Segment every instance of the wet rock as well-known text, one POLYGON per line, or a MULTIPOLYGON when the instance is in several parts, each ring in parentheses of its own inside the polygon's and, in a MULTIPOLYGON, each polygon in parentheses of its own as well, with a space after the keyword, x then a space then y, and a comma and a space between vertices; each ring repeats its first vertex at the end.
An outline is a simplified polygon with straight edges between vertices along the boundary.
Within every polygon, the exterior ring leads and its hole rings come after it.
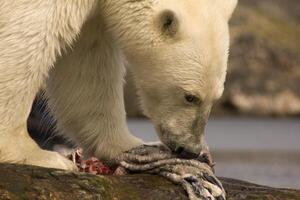
MULTIPOLYGON (((81 199, 79 200, 92 199, 115 200, 123 200, 127 199, 134 200, 155 200, 159 199, 170 200, 181 200, 188 199, 182 187, 173 184, 161 177, 150 175, 145 175, 141 174, 121 176, 98 176, 89 174, 60 171, 53 169, 49 169, 31 166, 20 165, 0 164, 0 199, 6 200, 25 199, 46 199, 53 200, 57 199, 72 200, 81 199)), ((285 200, 296 200, 300 198, 300 191, 295 190, 271 188, 233 179, 221 178, 227 192, 227 200, 234 200, 248 199, 255 200, 257 199, 262 200, 278 199, 285 200)))

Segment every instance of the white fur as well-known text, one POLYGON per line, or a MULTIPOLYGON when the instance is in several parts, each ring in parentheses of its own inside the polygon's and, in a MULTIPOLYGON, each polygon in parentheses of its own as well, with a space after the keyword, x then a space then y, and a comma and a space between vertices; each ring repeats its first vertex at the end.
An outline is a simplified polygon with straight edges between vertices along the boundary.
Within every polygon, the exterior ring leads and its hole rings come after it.
POLYGON ((45 82, 50 108, 57 120, 60 131, 67 134, 85 148, 86 152, 108 160, 122 152, 140 144, 141 141, 130 134, 127 128, 123 100, 123 82, 125 60, 129 62, 135 77, 145 112, 149 115, 157 126, 167 130, 168 134, 158 131, 163 142, 186 146, 190 151, 198 151, 203 142, 203 131, 212 102, 221 95, 225 78, 228 43, 227 21, 237 1, 209 0, 153 0, 147 1, 117 0, 75 0, 71 1, 51 0, 0 0, 0 161, 16 162, 67 169, 72 167, 68 161, 57 154, 39 149, 27 134, 26 122, 35 94, 45 82), (180 21, 180 28, 175 40, 162 37, 157 27, 160 22, 158 16, 165 8, 175 12, 180 21), (183 105, 184 92, 195 93, 203 98, 203 104, 199 107, 183 105))
POLYGON ((49 105, 58 122, 58 128, 84 147, 87 154, 95 154, 102 159, 109 159, 124 151, 141 144, 142 142, 130 134, 127 127, 123 98, 123 78, 125 73, 124 60, 123 56, 120 50, 103 28, 103 23, 100 16, 96 16, 85 24, 81 33, 81 39, 74 43, 74 47, 70 50, 60 59, 57 62, 54 69, 50 73, 49 79, 47 82, 47 93, 49 97, 49 105))

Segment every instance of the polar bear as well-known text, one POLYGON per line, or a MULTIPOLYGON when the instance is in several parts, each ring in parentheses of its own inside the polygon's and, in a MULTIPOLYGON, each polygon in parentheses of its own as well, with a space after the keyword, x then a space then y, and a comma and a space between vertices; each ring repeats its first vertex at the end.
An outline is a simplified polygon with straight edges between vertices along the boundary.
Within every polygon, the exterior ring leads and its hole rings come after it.
POLYGON ((142 144, 141 140, 130 134, 126 122, 123 98, 123 79, 125 72, 125 64, 129 64, 138 88, 139 95, 144 112, 153 121, 161 141, 175 151, 199 154, 206 146, 204 138, 204 130, 212 104, 222 95, 227 65, 229 40, 228 21, 238 0, 88 0, 61 1, 57 0, 0 0, 0 158, 1 162, 19 163, 63 169, 73 169, 73 164, 57 153, 43 150, 30 138, 27 132, 26 121, 36 94, 41 87, 45 87, 50 109, 58 124, 58 129, 82 146, 87 154, 92 154, 103 160, 108 161, 125 151, 142 144))

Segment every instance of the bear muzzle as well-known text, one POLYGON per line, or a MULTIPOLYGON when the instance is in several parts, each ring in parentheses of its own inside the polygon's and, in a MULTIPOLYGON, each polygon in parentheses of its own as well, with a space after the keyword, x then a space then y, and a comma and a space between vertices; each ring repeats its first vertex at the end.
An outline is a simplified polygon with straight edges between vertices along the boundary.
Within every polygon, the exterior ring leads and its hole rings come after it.
POLYGON ((181 147, 178 147, 174 150, 173 151, 176 155, 177 157, 185 159, 193 159, 198 160, 207 164, 211 167, 213 168, 215 164, 209 151, 205 150, 203 150, 198 154, 191 152, 184 148, 185 147, 179 146, 181 147))

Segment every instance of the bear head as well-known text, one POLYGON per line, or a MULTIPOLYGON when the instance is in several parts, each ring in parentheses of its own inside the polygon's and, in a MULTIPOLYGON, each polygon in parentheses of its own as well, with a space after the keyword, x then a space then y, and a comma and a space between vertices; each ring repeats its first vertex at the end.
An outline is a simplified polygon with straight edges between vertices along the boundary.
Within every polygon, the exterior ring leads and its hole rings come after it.
POLYGON ((237 0, 173 0, 151 1, 138 0, 130 1, 127 6, 122 6, 125 10, 123 15, 115 25, 113 29, 116 39, 120 44, 128 61, 135 80, 144 113, 154 122, 158 135, 163 143, 175 151, 182 149, 197 155, 205 148, 204 130, 207 123, 210 111, 214 102, 220 98, 223 92, 227 66, 229 43, 228 21, 237 3, 237 0))

